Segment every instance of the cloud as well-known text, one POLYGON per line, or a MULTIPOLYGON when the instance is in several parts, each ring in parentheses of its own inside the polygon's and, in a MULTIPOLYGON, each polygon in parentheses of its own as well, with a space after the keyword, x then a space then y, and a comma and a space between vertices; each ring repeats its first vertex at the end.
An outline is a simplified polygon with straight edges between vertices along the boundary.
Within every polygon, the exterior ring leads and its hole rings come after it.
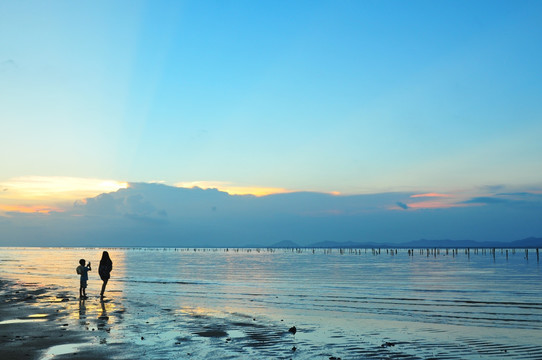
POLYGON ((117 217, 123 217, 139 221, 164 221, 167 217, 167 211, 163 209, 159 209, 150 201, 146 199, 144 194, 140 192, 130 191, 117 192, 113 193, 102 194, 94 198, 90 198, 75 203, 74 208, 77 215, 95 216, 112 218, 117 217))
POLYGON ((409 206, 410 209, 447 209, 461 207, 472 206, 477 204, 471 204, 463 202, 459 203, 448 202, 432 201, 424 201, 420 202, 410 203, 409 206))
POLYGON ((451 195, 435 193, 426 193, 422 194, 418 194, 409 196, 412 198, 429 197, 445 197, 443 198, 451 197, 451 195))
POLYGON ((0 204, 0 211, 10 214, 23 213, 33 213, 48 214, 52 212, 63 212, 63 209, 57 207, 53 207, 45 205, 33 205, 29 206, 21 205, 8 205, 0 204))
POLYGON ((461 202, 464 204, 499 204, 506 203, 510 202, 510 200, 494 197, 477 197, 461 202))
MULTIPOLYGON (((0 202, 5 207, 11 207, 13 212, 30 212, 33 208, 37 212, 42 212, 41 208, 49 208, 53 211, 62 211, 59 204, 63 203, 67 205, 79 200, 118 190, 128 186, 127 182, 122 182, 111 180, 89 178, 61 177, 29 176, 8 179, 0 182, 0 186, 3 190, 0 193, 0 202)), ((0 211, 8 211, 1 208, 0 211)))
POLYGON ((542 194, 540 194, 536 191, 523 191, 525 192, 502 193, 492 195, 473 197, 462 202, 464 204, 468 204, 490 206, 499 206, 504 205, 508 207, 530 209, 536 209, 538 212, 542 207, 542 194))
POLYGON ((79 199, 91 196, 95 196, 101 193, 115 191, 128 186, 127 182, 121 182, 113 180, 97 179, 93 178, 59 177, 33 176, 28 176, 9 179, 5 181, 0 182, 0 186, 10 191, 9 196, 14 198, 33 199, 53 199, 57 200, 66 198, 71 199, 79 199))
MULTIPOLYGON (((423 238, 450 238, 480 240, 513 240, 542 234, 542 224, 539 218, 542 202, 542 196, 534 196, 522 206, 482 206, 496 204, 493 196, 475 196, 463 202, 453 202, 453 198, 420 197, 429 201, 413 201, 412 193, 390 193, 336 196, 324 193, 302 192, 275 194, 260 197, 233 195, 214 189, 182 188, 161 184, 131 183, 129 187, 76 202, 63 213, 51 212, 47 215, 31 212, 10 217, 8 221, 0 222, 0 245, 13 245, 12 239, 18 239, 17 245, 69 246, 239 246, 258 243, 264 246, 286 239, 293 240, 302 245, 322 241, 387 242, 391 243, 423 238), (409 211, 389 211, 400 209, 409 211)), ((510 200, 511 204, 520 203, 510 200)))
POLYGON ((406 210, 407 209, 410 207, 406 204, 401 202, 400 202, 395 203, 401 208, 406 210))
POLYGON ((87 215, 108 216, 120 214, 123 213, 119 210, 122 208, 122 200, 117 198, 112 194, 108 193, 104 193, 97 196, 93 198, 88 198, 83 201, 77 201, 74 205, 75 209, 78 214, 82 212, 87 215))
POLYGON ((234 185, 230 182, 214 181, 194 181, 190 182, 179 182, 174 186, 185 188, 192 188, 197 187, 203 189, 216 189, 227 193, 231 195, 245 195, 264 196, 273 194, 293 192, 293 191, 282 188, 269 187, 253 186, 244 186, 234 185))
POLYGON ((528 197, 537 196, 542 194, 542 192, 538 191, 532 191, 530 192, 518 192, 502 193, 495 194, 498 196, 504 196, 523 197, 528 197))
POLYGON ((484 185, 486 186, 482 186, 481 189, 482 191, 491 193, 495 193, 502 190, 506 188, 506 186, 504 185, 484 185))
POLYGON ((0 73, 4 72, 13 71, 17 69, 18 67, 17 63, 13 60, 12 59, 8 59, 6 60, 0 61, 0 73))

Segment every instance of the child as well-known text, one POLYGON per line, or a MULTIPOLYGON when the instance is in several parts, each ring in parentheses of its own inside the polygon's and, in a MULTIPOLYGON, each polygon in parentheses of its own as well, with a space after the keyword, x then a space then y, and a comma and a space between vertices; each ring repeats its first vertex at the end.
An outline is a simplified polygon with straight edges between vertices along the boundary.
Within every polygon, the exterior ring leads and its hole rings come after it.
POLYGON ((85 261, 84 259, 80 259, 79 263, 81 264, 76 268, 76 273, 81 275, 80 280, 80 287, 79 291, 80 295, 80 298, 85 299, 87 298, 86 294, 86 290, 88 277, 88 271, 91 271, 91 265, 90 261, 86 267, 85 265, 85 261))

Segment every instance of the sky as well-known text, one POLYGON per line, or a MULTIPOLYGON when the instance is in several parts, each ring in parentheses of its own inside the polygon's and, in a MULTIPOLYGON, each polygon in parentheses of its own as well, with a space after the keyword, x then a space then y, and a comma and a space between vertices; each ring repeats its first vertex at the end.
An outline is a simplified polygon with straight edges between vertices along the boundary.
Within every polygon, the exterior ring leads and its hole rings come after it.
POLYGON ((157 183, 175 187, 217 188, 232 195, 250 194, 261 196, 278 193, 313 192, 345 196, 397 193, 409 195, 383 207, 414 211, 418 209, 448 209, 476 198, 492 198, 504 193, 538 195, 542 190, 542 7, 541 1, 28 1, 0 1, 0 216, 5 220, 21 214, 41 216, 53 213, 72 213, 76 202, 128 188, 131 183, 157 183), (422 203, 412 196, 431 193, 443 195, 422 203))

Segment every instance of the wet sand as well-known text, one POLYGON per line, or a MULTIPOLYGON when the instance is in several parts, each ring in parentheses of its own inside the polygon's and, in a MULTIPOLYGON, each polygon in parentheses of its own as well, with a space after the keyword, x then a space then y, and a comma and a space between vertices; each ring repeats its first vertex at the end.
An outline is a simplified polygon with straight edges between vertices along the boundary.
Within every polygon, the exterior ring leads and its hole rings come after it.
POLYGON ((163 309, 155 304, 140 304, 125 322, 126 310, 117 300, 101 299, 96 296, 83 300, 53 286, 43 286, 38 284, 13 282, 0 279, 0 346, 3 360, 20 359, 106 359, 163 358, 251 358, 251 348, 262 354, 261 347, 268 347, 263 352, 274 358, 286 358, 295 353, 295 340, 285 324, 274 326, 260 322, 249 316, 237 314, 228 319, 194 312, 178 313, 171 309, 163 309))
POLYGON ((72 326, 68 320, 69 314, 66 304, 78 300, 61 293, 53 295, 55 288, 45 288, 31 284, 12 283, 4 280, 0 280, 0 344, 3 360, 16 359, 45 359, 53 357, 57 359, 67 358, 74 359, 95 359, 99 358, 108 359, 112 349, 107 349, 99 344, 94 344, 94 336, 88 336, 87 330, 72 326), (84 343, 84 350, 77 347, 84 343))
MULTIPOLYGON (((334 358, 333 352, 312 342, 310 338, 299 337, 284 320, 275 322, 245 314, 233 313, 226 317, 215 314, 200 313, 196 308, 191 311, 163 308, 159 303, 151 304, 130 300, 130 311, 124 308, 121 297, 101 300, 96 296, 82 301, 73 294, 52 285, 16 282, 0 279, 0 346, 2 360, 21 359, 132 359, 136 358, 231 359, 274 358, 279 359, 302 358, 314 358, 311 354, 318 353, 320 359, 334 358)), ((304 329, 308 335, 311 329, 304 329)))

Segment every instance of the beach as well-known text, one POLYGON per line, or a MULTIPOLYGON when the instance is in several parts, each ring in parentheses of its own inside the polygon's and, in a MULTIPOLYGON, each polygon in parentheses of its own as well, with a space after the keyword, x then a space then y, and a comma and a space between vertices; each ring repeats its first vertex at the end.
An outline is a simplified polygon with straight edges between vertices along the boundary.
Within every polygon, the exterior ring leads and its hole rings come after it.
MULTIPOLYGON (((137 320, 131 320, 131 325, 138 329, 136 336, 123 332, 121 324, 125 313, 117 301, 93 296, 83 300, 52 286, 44 287, 33 284, 0 280, 0 346, 3 360, 16 359, 121 359, 148 358, 235 358, 250 357, 249 352, 235 345, 244 335, 243 346, 268 347, 267 356, 278 358, 281 351, 277 347, 279 343, 286 354, 295 352, 295 346, 292 341, 294 334, 285 324, 279 328, 273 328, 252 318, 239 316, 236 321, 228 321, 195 313, 186 315, 184 323, 175 319, 175 315, 165 314, 158 320, 154 312, 145 314, 144 309, 133 314, 137 320), (117 308, 113 311, 108 313, 109 308, 117 308), (186 324, 187 318, 191 324, 186 324), (191 330, 186 331, 187 325, 191 330)), ((166 314, 172 310, 165 309, 166 314)))
POLYGON ((5 280, 0 280, 0 346, 2 350, 2 359, 46 359, 55 358, 86 359, 108 358, 112 349, 106 349, 102 344, 95 342, 100 335, 90 335, 87 328, 76 325, 69 319, 73 317, 67 304, 76 300, 65 293, 57 291, 53 288, 46 288, 29 284, 9 282, 5 280), (81 344, 85 344, 81 348, 77 347, 81 344))
POLYGON ((104 300, 99 297, 101 283, 95 268, 89 274, 88 300, 80 300, 78 296, 79 278, 74 269, 81 257, 98 264, 102 248, 4 248, 0 255, 0 343, 3 359, 258 359, 263 358, 286 359, 542 359, 542 309, 539 302, 542 297, 541 272, 538 262, 525 259, 520 252, 463 254, 455 252, 413 256, 405 250, 378 253, 363 249, 348 251, 321 249, 294 250, 290 249, 109 249, 114 266, 104 300))

